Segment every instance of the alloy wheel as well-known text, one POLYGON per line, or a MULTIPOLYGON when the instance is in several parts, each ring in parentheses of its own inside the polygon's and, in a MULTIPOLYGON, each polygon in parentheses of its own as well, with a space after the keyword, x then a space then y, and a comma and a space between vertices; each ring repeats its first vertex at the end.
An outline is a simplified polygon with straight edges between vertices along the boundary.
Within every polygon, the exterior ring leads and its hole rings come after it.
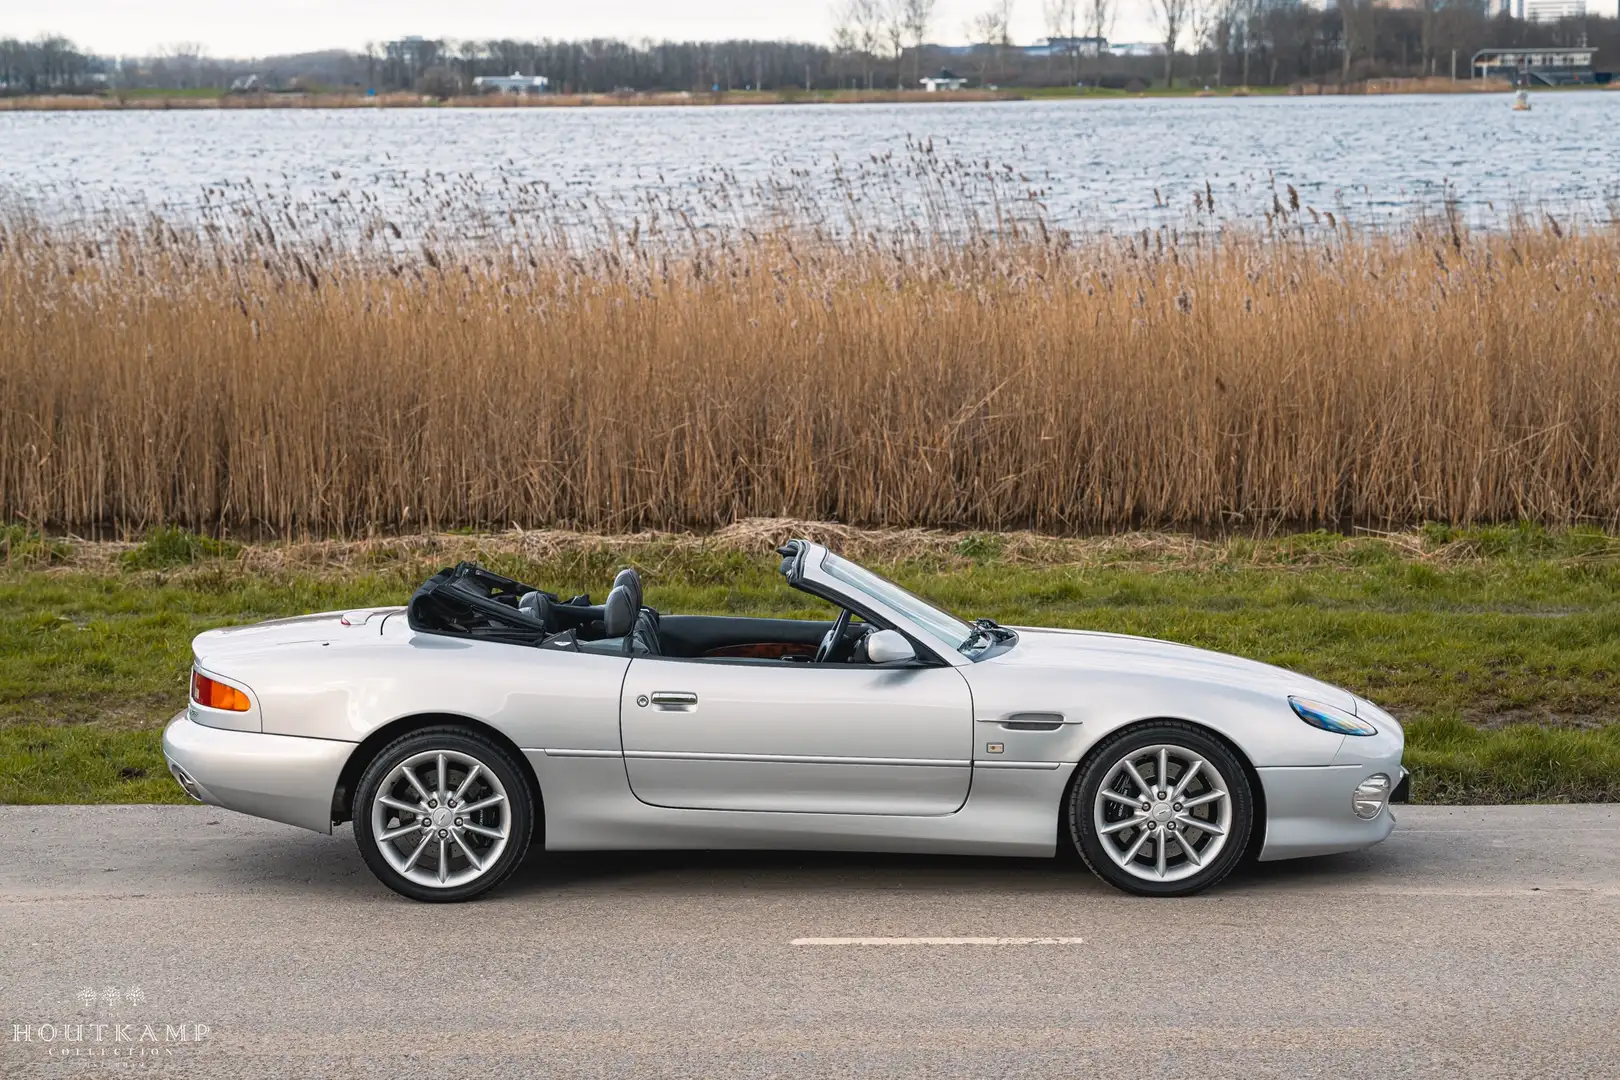
POLYGON ((505 785, 488 765, 470 753, 452 748, 418 752, 397 763, 378 785, 369 814, 377 849, 392 869, 411 882, 427 888, 449 889, 475 882, 500 860, 512 831, 512 810, 505 785))
POLYGON ((1176 744, 1162 743, 1136 748, 1121 756, 1104 775, 1093 803, 1094 829, 1104 851, 1117 868, 1145 882, 1170 883, 1192 877, 1215 861, 1228 842, 1232 831, 1232 797, 1228 781, 1208 757, 1176 744))

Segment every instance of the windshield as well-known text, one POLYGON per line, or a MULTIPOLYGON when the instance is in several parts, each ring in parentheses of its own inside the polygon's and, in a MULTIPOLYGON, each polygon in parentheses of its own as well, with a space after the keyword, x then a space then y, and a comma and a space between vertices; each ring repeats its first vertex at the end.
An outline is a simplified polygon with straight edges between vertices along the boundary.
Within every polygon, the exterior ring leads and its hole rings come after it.
POLYGON ((883 605, 902 614, 959 651, 975 636, 973 627, 948 613, 937 608, 881 576, 831 553, 827 553, 821 567, 830 576, 847 586, 874 599, 883 605))

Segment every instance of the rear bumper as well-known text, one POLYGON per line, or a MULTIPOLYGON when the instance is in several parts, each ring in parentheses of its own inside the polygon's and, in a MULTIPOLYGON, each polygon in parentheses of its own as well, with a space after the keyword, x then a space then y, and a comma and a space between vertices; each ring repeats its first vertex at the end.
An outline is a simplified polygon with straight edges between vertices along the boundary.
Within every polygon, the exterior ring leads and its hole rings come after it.
POLYGON ((171 773, 192 798, 216 806, 325 833, 332 831, 332 801, 341 770, 356 747, 353 743, 222 729, 196 724, 183 711, 170 722, 163 735, 163 752, 171 773))

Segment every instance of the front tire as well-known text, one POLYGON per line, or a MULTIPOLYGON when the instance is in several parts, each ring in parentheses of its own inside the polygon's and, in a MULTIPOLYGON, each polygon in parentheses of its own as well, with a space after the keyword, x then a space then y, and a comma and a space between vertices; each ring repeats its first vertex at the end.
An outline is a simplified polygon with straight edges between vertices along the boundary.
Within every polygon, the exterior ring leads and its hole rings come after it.
POLYGON ((534 828, 534 804, 522 768, 506 750, 487 738, 461 727, 432 727, 408 734, 386 745, 365 769, 357 789, 353 818, 356 841, 367 864, 380 881, 402 895, 424 902, 458 902, 472 899, 496 887, 514 871, 526 854, 534 828))
POLYGON ((1161 897, 1184 896, 1205 890, 1226 877, 1242 858, 1253 824, 1253 798, 1244 768, 1226 744, 1201 728, 1179 721, 1160 721, 1125 730, 1105 740, 1089 755, 1071 792, 1067 809, 1069 832, 1078 853, 1097 875, 1117 888, 1141 895, 1161 897))

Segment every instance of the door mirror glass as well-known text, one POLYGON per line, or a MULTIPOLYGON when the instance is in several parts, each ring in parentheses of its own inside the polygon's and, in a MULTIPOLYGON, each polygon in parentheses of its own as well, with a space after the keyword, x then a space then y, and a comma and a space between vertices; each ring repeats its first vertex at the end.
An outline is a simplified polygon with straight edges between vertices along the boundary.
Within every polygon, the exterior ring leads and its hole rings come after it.
POLYGON ((879 630, 869 635, 866 640, 866 652, 868 660, 874 664, 891 664, 911 661, 916 659, 916 654, 910 642, 900 632, 893 630, 879 630))

